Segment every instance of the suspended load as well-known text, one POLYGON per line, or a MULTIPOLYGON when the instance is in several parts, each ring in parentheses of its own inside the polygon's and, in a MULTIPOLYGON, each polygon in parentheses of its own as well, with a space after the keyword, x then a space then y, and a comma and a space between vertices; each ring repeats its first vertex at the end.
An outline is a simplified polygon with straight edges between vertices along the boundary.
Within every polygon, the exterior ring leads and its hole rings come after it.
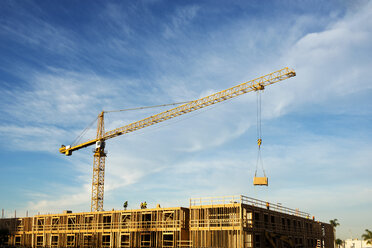
POLYGON ((253 179, 253 182, 254 186, 268 186, 268 179, 266 176, 265 169, 264 171, 263 164, 261 156, 261 152, 260 148, 262 143, 262 139, 260 137, 258 140, 258 152, 256 168, 255 175, 253 179), (264 176, 262 177, 257 177, 257 170, 259 165, 261 165, 261 166, 263 173, 264 176))
POLYGON ((112 138, 139 130, 191 112, 225 101, 252 91, 262 91, 264 87, 281 81, 295 76, 296 74, 294 70, 285 67, 285 68, 246 82, 237 85, 213 94, 196 100, 179 103, 164 104, 160 105, 135 108, 101 112, 96 120, 92 124, 97 120, 97 136, 81 143, 81 139, 88 129, 85 129, 73 143, 73 145, 59 147, 59 152, 68 156, 73 152, 92 145, 96 145, 94 153, 92 189, 91 200, 91 212, 103 211, 104 187, 105 163, 106 154, 104 145, 106 141, 112 138), (182 105, 161 112, 157 114, 105 132, 104 125, 104 114, 110 112, 118 112, 167 106, 180 104, 182 105))
POLYGON ((268 179, 266 176, 265 171, 263 165, 261 154, 261 147, 262 143, 261 132, 261 96, 260 91, 264 89, 264 87, 261 87, 257 89, 257 134, 258 140, 257 138, 258 150, 257 161, 255 174, 253 180, 253 185, 256 186, 268 186, 268 179), (264 177, 257 177, 257 172, 259 165, 261 166, 263 173, 264 177))
POLYGON ((257 186, 268 186, 268 178, 266 177, 254 177, 253 182, 254 185, 257 186))

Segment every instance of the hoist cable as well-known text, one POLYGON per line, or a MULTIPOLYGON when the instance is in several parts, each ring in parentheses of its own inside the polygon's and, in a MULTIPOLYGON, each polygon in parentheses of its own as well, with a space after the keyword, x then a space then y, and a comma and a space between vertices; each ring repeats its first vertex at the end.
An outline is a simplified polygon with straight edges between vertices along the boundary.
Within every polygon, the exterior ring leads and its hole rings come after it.
MULTIPOLYGON (((119 110, 103 111, 105 113, 120 112, 129 111, 146 109, 162 107, 176 105, 184 104, 192 101, 186 101, 184 102, 178 102, 167 104, 157 105, 140 107, 124 109, 119 110)), ((98 117, 92 121, 75 139, 72 143, 72 147, 73 146, 80 142, 82 138, 95 122, 97 121, 98 117)))
POLYGON ((136 110, 146 109, 153 108, 169 106, 176 105, 185 104, 190 102, 192 101, 187 101, 183 102, 179 102, 167 104, 158 105, 148 106, 132 108, 118 110, 104 111, 104 113, 120 112, 136 110))
POLYGON ((260 164, 264 175, 266 178, 266 174, 264 169, 263 164, 261 153, 262 136, 261 119, 261 110, 262 106, 261 101, 261 92, 259 89, 257 92, 257 133, 258 152, 257 155, 256 169, 255 172, 255 177, 257 176, 257 172, 259 164, 260 164))
MULTIPOLYGON (((260 137, 259 130, 259 121, 260 117, 259 112, 260 114, 259 107, 259 91, 256 91, 256 120, 257 136, 257 141, 258 141, 260 137)), ((257 156, 256 166, 255 173, 255 178, 257 175, 258 166, 260 159, 260 147, 259 145, 257 156)))
POLYGON ((91 127, 97 120, 98 118, 97 116, 85 129, 81 132, 79 136, 78 135, 72 143, 72 146, 76 145, 82 138, 91 127))

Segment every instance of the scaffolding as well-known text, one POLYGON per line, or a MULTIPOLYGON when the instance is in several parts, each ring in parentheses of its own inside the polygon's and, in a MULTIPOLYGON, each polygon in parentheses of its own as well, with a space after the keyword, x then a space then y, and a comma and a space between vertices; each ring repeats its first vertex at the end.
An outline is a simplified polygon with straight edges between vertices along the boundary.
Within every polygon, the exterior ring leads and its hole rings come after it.
POLYGON ((241 248, 286 247, 308 247, 333 248, 333 227, 329 224, 315 221, 308 213, 255 199, 244 196, 228 196, 226 197, 218 197, 196 198, 191 199, 189 208, 182 207, 108 211, 80 213, 73 213, 69 211, 59 214, 37 215, 33 217, 0 219, 0 229, 5 229, 9 231, 5 245, 19 247, 100 247, 105 248, 128 247, 160 247, 164 248, 187 247, 241 248))

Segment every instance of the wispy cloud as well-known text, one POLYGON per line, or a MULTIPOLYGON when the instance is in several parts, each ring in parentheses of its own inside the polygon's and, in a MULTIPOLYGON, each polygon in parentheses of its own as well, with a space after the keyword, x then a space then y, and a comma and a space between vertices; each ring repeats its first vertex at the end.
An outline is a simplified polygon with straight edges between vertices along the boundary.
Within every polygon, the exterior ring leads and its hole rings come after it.
POLYGON ((33 200, 27 203, 27 205, 25 209, 29 210, 33 213, 39 213, 43 214, 50 213, 60 213, 64 210, 70 210, 72 209, 82 211, 87 211, 90 201, 90 197, 89 199, 91 188, 91 184, 84 184, 82 187, 76 188, 60 194, 56 197, 55 195, 49 194, 45 196, 40 197, 33 194, 33 200))
MULTIPOLYGON (((251 181, 255 168, 256 152, 256 99, 253 93, 206 110, 193 113, 107 142, 106 190, 105 201, 108 208, 121 206, 123 199, 129 198, 133 208, 142 199, 154 202, 181 204, 191 196, 247 194, 258 198, 281 202, 285 205, 319 213, 323 219, 331 215, 323 206, 342 206, 342 196, 347 194, 349 198, 348 207, 352 207, 351 201, 369 205, 370 186, 368 182, 370 162, 370 132, 361 133, 342 122, 357 111, 360 121, 366 126, 370 125, 369 113, 371 84, 369 78, 371 39, 371 21, 372 3, 364 2, 363 7, 344 13, 336 9, 328 15, 319 16, 309 12, 303 15, 293 12, 285 16, 266 16, 260 18, 252 13, 226 17, 224 11, 210 10, 205 4, 168 7, 161 15, 153 12, 150 5, 162 6, 160 2, 128 4, 105 3, 89 22, 84 24, 84 32, 56 24, 42 18, 45 13, 36 7, 32 15, 23 8, 19 14, 24 19, 11 18, 1 23, 0 35, 17 44, 61 60, 33 57, 43 65, 36 68, 23 59, 3 69, 23 83, 12 86, 12 79, 4 76, 1 80, 1 136, 8 142, 0 145, 6 149, 46 152, 55 152, 60 144, 74 139, 87 124, 94 120, 100 111, 195 99, 287 66, 294 67, 298 76, 267 88, 263 95, 264 159, 271 185, 268 189, 254 189, 251 181), (367 107, 355 109, 339 107, 347 100, 357 107, 363 97, 367 107), (342 120, 322 120, 334 118, 335 114, 343 116, 342 120), (215 23, 208 22, 208 18, 222 19, 215 23), (365 188, 353 196, 353 191, 363 187, 365 188)), ((92 153, 87 149, 64 159, 78 185, 64 192, 56 187, 55 195, 47 191, 30 193, 28 207, 36 211, 57 211, 70 208, 87 210, 89 206, 92 153)), ((106 115, 105 129, 109 130, 156 113, 158 109, 106 115)), ((95 123, 87 138, 94 136, 95 123)), ((345 215, 345 210, 339 209, 339 215, 345 215)))
POLYGON ((196 5, 192 5, 192 6, 181 7, 176 9, 176 11, 171 17, 169 23, 165 25, 163 34, 166 39, 168 39, 178 37, 178 34, 185 31, 185 27, 189 26, 188 25, 197 15, 200 7, 196 5))
MULTIPOLYGON (((18 9, 11 18, 8 14, 6 19, 3 16, 0 26, 0 35, 4 36, 6 35, 8 40, 11 40, 25 46, 33 48, 35 52, 43 50, 47 50, 51 53, 66 54, 70 53, 76 49, 73 33, 61 26, 54 24, 53 25, 45 19, 47 15, 38 5, 31 2, 29 2, 25 5, 14 2, 10 3, 9 1, 6 3, 2 3, 13 5, 10 8, 18 9)), ((35 62, 38 58, 34 58, 35 62)))
POLYGON ((296 43, 289 51, 288 56, 283 57, 282 60, 294 66, 298 72, 302 79, 300 84, 296 84, 293 88, 292 94, 304 96, 300 99, 305 102, 313 101, 326 101, 330 98, 340 97, 360 91, 371 89, 371 85, 368 80, 363 79, 367 74, 371 64, 369 56, 365 51, 371 50, 371 42, 372 36, 369 30, 372 25, 372 21, 368 17, 372 10, 372 6, 369 2, 365 7, 357 12, 347 14, 345 18, 329 25, 324 31, 320 32, 307 34, 296 43))
POLYGON ((29 125, 25 126, 9 125, 0 125, 0 134, 4 137, 6 137, 8 141, 6 145, 8 150, 12 150, 14 151, 18 150, 35 151, 46 151, 54 153, 58 150, 56 149, 62 144, 58 144, 58 136, 60 140, 61 139, 69 135, 68 131, 53 126, 41 125, 35 126, 29 125))

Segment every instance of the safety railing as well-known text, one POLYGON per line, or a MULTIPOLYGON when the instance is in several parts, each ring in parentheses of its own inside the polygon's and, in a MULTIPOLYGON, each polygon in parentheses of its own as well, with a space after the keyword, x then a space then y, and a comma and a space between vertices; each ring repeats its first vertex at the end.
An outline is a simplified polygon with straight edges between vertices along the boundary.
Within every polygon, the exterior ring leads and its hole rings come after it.
POLYGON ((239 204, 243 204, 250 205, 255 207, 264 208, 286 214, 293 215, 305 218, 309 218, 311 214, 304 212, 300 211, 297 209, 292 209, 281 205, 268 202, 241 195, 237 195, 233 196, 212 197, 194 198, 190 198, 190 207, 206 205, 216 205, 239 204))
POLYGON ((190 198, 190 207, 194 206, 209 205, 217 205, 236 204, 241 203, 241 196, 239 195, 237 196, 229 196, 213 197, 190 198))
POLYGON ((293 209, 286 207, 285 207, 280 204, 276 204, 256 199, 241 195, 241 203, 245 204, 262 208, 267 208, 267 209, 283 213, 290 215, 293 215, 305 218, 309 218, 310 216, 310 214, 305 212, 300 211, 297 209, 293 209))
POLYGON ((37 232, 38 231, 64 231, 71 230, 78 231, 87 230, 85 231, 94 230, 119 229, 177 229, 186 227, 185 222, 181 220, 173 220, 171 221, 130 221, 126 222, 100 223, 88 223, 66 224, 44 225, 37 225, 33 226, 33 231, 37 232))
POLYGON ((192 244, 192 240, 180 240, 177 242, 178 246, 176 246, 180 248, 184 248, 191 247, 189 248, 193 247, 192 244))
POLYGON ((241 226, 241 219, 203 219, 199 220, 190 220, 190 228, 200 228, 219 227, 230 227, 241 226))

